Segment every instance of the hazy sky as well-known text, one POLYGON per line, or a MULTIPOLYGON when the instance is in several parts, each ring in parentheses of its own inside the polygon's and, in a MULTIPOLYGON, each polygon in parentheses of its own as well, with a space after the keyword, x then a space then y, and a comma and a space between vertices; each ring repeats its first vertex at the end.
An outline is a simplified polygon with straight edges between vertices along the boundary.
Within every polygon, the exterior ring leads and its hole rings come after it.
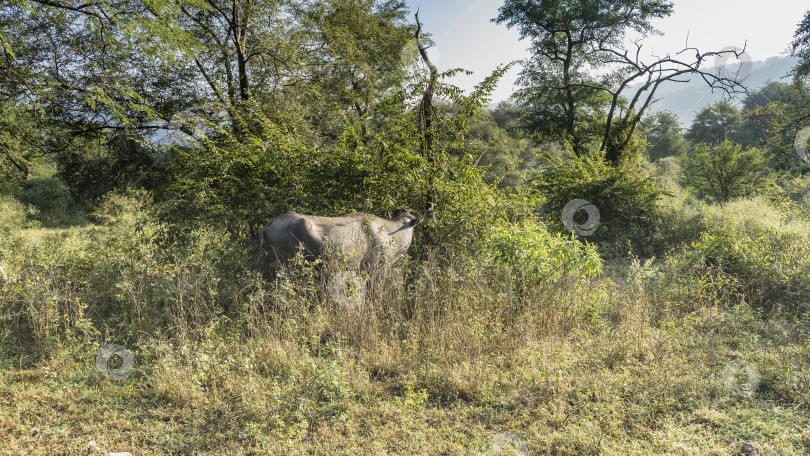
MULTIPOLYGON (((753 61, 763 61, 770 57, 784 55, 798 24, 810 5, 803 1, 791 0, 775 0, 744 2, 732 0, 674 0, 674 13, 669 18, 653 23, 664 35, 645 39, 646 47, 660 54, 682 50, 688 34, 689 45, 702 51, 719 50, 729 46, 741 47, 747 43, 746 48, 753 61)), ((424 31, 431 33, 436 46, 433 50, 433 59, 440 71, 460 67, 476 72, 472 77, 461 77, 452 81, 467 91, 488 75, 500 64, 525 58, 528 41, 520 41, 517 31, 490 22, 497 14, 504 0, 405 0, 414 13, 418 6, 424 31)), ((507 98, 510 94, 519 69, 519 65, 505 76, 493 96, 495 101, 507 98)))

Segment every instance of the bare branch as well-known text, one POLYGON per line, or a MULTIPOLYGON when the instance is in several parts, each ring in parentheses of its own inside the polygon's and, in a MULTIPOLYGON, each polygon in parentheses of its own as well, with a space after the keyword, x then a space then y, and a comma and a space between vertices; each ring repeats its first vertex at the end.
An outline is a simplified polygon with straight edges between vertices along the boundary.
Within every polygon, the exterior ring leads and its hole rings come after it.
POLYGON ((617 49, 600 43, 594 51, 614 56, 605 60, 605 64, 614 64, 623 65, 634 70, 630 74, 623 78, 616 89, 602 88, 589 84, 572 84, 571 86, 587 87, 604 91, 613 95, 600 150, 607 152, 614 161, 617 157, 611 156, 618 151, 606 151, 611 134, 613 125, 617 119, 630 126, 630 130, 622 140, 621 148, 627 145, 631 139, 636 126, 651 103, 658 88, 665 82, 686 82, 678 77, 686 75, 699 76, 712 89, 721 90, 731 97, 747 93, 747 88, 738 81, 737 77, 731 78, 702 68, 703 63, 712 57, 720 57, 733 55, 738 59, 745 51, 745 46, 740 50, 734 49, 702 53, 698 49, 687 46, 672 57, 669 53, 649 63, 644 63, 640 57, 641 44, 635 42, 636 50, 632 58, 627 50, 617 49), (646 76, 646 81, 636 89, 626 110, 621 110, 617 118, 616 109, 620 100, 619 95, 634 81, 646 76), (691 52, 696 53, 693 61, 681 58, 691 52))
POLYGON ((429 47, 423 44, 420 38, 421 26, 418 15, 418 10, 415 16, 417 25, 417 29, 415 35, 416 44, 422 58, 425 63, 428 67, 430 71, 431 75, 438 75, 438 71, 436 66, 431 62, 427 54, 427 50, 429 47))

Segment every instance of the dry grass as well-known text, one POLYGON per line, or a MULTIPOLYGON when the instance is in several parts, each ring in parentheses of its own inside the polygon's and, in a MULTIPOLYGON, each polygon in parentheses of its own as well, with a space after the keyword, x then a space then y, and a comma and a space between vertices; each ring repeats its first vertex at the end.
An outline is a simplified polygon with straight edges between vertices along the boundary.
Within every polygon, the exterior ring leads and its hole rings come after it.
POLYGON ((0 371, 0 454, 86 454, 91 440, 103 451, 129 451, 135 455, 168 454, 413 454, 436 455, 503 454, 560 455, 735 455, 744 441, 755 444, 764 454, 797 455, 810 453, 810 359, 807 320, 802 315, 762 315, 742 304, 706 298, 685 306, 667 301, 666 282, 654 265, 615 266, 596 279, 566 277, 525 290, 506 269, 484 258, 471 259, 433 252, 378 275, 359 302, 339 296, 330 282, 346 275, 338 262, 328 262, 321 273, 308 265, 294 265, 267 281, 256 273, 238 274, 229 285, 210 266, 221 253, 214 242, 188 250, 169 266, 132 255, 134 251, 152 255, 149 245, 80 235, 68 237, 53 269, 34 269, 35 257, 7 267, 15 279, 3 283, 5 308, 26 311, 39 351, 3 359, 0 371), (100 346, 116 340, 134 353, 135 369, 120 383, 104 377, 93 363, 100 346), (755 366, 761 376, 752 396, 737 395, 726 384, 746 380, 726 368, 734 359, 755 366), (33 287, 48 270, 53 280, 39 294, 21 293, 13 287, 33 287), (71 253, 89 248, 87 243, 98 247, 102 260, 77 261, 71 253), (80 273, 99 276, 78 286, 66 281, 80 273), (50 315, 37 297, 50 297, 54 305, 50 315), (105 308, 118 320, 97 319, 105 308), (20 278, 23 269, 38 277, 20 278))

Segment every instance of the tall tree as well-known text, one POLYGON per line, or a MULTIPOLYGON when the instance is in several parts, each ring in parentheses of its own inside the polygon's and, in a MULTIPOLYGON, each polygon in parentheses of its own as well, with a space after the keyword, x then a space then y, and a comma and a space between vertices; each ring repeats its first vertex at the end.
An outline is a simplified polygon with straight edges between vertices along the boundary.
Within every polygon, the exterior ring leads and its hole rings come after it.
POLYGON ((686 134, 686 138, 694 144, 705 143, 714 146, 727 140, 731 140, 740 143, 748 143, 744 129, 744 120, 740 111, 730 100, 725 99, 705 107, 698 112, 686 134))
POLYGON ((672 14, 672 2, 664 0, 507 0, 493 21, 517 28, 522 38, 530 38, 533 58, 526 65, 519 80, 521 87, 516 96, 526 109, 525 126, 536 131, 540 137, 562 139, 570 143, 574 152, 579 155, 589 149, 593 142, 613 164, 620 162, 625 150, 632 148, 635 130, 660 84, 686 74, 698 74, 711 86, 732 93, 745 91, 738 81, 704 69, 711 57, 741 55, 740 49, 703 53, 688 47, 674 55, 668 54, 645 61, 642 57, 640 40, 628 49, 624 43, 630 33, 644 36, 655 31, 649 21, 672 14))
MULTIPOLYGON (((376 123, 368 120, 370 116, 377 116, 376 109, 392 90, 402 88, 408 76, 401 57, 404 45, 411 39, 411 26, 406 22, 407 8, 402 0, 323 0, 309 5, 303 12, 304 24, 310 36, 311 48, 318 49, 309 54, 307 84, 309 88, 308 107, 312 121, 322 126, 323 134, 335 138, 340 130, 343 118, 357 125, 363 136, 370 134, 376 123)), ((299 86, 295 90, 300 92, 303 88, 299 86)))
POLYGON ((759 106, 751 110, 748 117, 755 126, 763 129, 769 152, 773 155, 771 166, 778 168, 789 169, 798 166, 806 170, 810 161, 807 151, 810 151, 810 94, 810 83, 797 79, 788 84, 783 84, 773 87, 779 90, 772 94, 773 98, 764 106, 759 106))
POLYGON ((791 50, 793 55, 798 57, 799 61, 793 71, 794 75, 797 79, 807 78, 810 74, 810 10, 808 10, 802 20, 798 25, 794 36, 794 40, 791 44, 791 50))
POLYGON ((777 103, 787 98, 791 84, 780 81, 769 81, 764 85, 755 90, 751 91, 743 100, 742 105, 742 114, 745 123, 743 128, 751 144, 759 144, 766 143, 769 138, 767 130, 768 126, 773 122, 773 116, 769 112, 769 105, 772 103, 777 103))
POLYGON ((651 161, 655 161, 659 159, 671 156, 679 156, 687 152, 688 145, 684 138, 680 124, 676 115, 670 111, 662 111, 651 114, 643 119, 642 124, 642 129, 646 132, 648 145, 647 150, 651 161))
POLYGON ((792 44, 792 52, 799 60, 793 72, 794 76, 794 83, 782 98, 783 102, 775 104, 773 111, 778 119, 772 123, 775 142, 784 144, 784 137, 790 138, 790 143, 802 156, 805 167, 810 160, 810 156, 807 152, 810 148, 810 94, 810 43, 810 11, 807 11, 803 19, 798 25, 792 44))
POLYGON ((403 80, 399 55, 408 38, 405 4, 398 0, 318 0, 310 3, 285 0, 100 0, 88 3, 71 0, 23 0, 1 6, 0 21, 5 33, 0 39, 3 51, 0 75, 0 91, 25 94, 53 111, 56 116, 89 129, 122 128, 144 132, 166 127, 178 112, 189 111, 216 122, 227 122, 235 133, 251 126, 245 122, 252 108, 262 109, 275 118, 290 118, 303 130, 323 130, 324 119, 340 118, 344 115, 360 118, 374 98, 373 93, 381 93, 403 80))
POLYGON ((754 147, 746 148, 729 140, 725 140, 719 144, 713 146, 703 143, 697 144, 694 156, 683 156, 682 162, 685 183, 696 190, 700 195, 712 198, 719 202, 726 202, 738 197, 745 196, 755 192, 759 187, 763 179, 762 171, 765 160, 762 150, 754 147))
POLYGON ((0 9, 1 41, 3 46, 0 64, 0 94, 6 97, 26 98, 57 121, 68 124, 77 132, 110 128, 146 128, 152 120, 161 118, 158 111, 166 108, 166 102, 193 98, 193 84, 171 84, 189 75, 170 70, 170 65, 179 61, 179 55, 192 52, 193 44, 188 35, 172 27, 165 19, 177 12, 178 3, 166 0, 125 2, 110 0, 83 2, 68 0, 21 0, 16 2, 5 2, 0 9))

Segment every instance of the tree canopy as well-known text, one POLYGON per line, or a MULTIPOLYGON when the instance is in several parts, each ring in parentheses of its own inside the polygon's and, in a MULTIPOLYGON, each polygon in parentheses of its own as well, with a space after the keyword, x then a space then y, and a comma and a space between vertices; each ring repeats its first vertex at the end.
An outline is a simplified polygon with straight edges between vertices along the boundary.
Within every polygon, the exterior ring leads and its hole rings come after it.
POLYGON ((704 68, 711 57, 740 54, 739 49, 702 53, 693 47, 646 61, 640 54, 641 45, 638 39, 629 49, 625 42, 630 32, 643 36, 655 32, 651 20, 670 16, 673 7, 671 2, 658 0, 587 1, 533 0, 507 0, 494 21, 517 29, 523 39, 529 38, 532 58, 527 61, 521 74, 516 98, 524 108, 523 127, 540 137, 567 140, 575 154, 580 155, 590 149, 598 149, 614 164, 622 161, 624 155, 637 153, 635 130, 660 84, 666 81, 675 81, 683 74, 699 74, 711 86, 733 94, 746 90, 734 77, 725 77, 704 68))
POLYGON ((694 157, 683 157, 683 165, 685 182, 702 196, 708 197, 722 203, 727 202, 734 198, 748 195, 754 192, 763 180, 762 172, 765 161, 762 150, 754 147, 746 148, 729 140, 725 140, 716 145, 701 143, 696 146, 694 157))
POLYGON ((684 138, 680 124, 676 115, 670 111, 660 111, 652 114, 646 117, 642 123, 642 128, 646 131, 648 145, 646 149, 650 159, 652 161, 671 156, 679 156, 685 154, 688 148, 688 145, 684 138))
POLYGON ((105 128, 126 129, 142 135, 172 125, 184 129, 178 119, 194 115, 229 123, 234 133, 243 128, 251 107, 297 122, 316 136, 336 137, 336 120, 346 115, 359 122, 390 88, 402 87, 406 74, 399 57, 410 33, 404 2, 391 0, 385 2, 336 0, 300 3, 281 0, 227 2, 215 0, 147 1, 119 2, 104 0, 91 3, 27 0, 4 7, 3 26, 4 67, 10 69, 0 75, 0 91, 9 96, 24 96, 48 110, 52 116, 79 131, 105 128))
POLYGON ((794 40, 791 44, 791 51, 799 60, 793 72, 794 76, 798 79, 804 79, 810 76, 810 10, 808 10, 801 21, 798 25, 794 35, 794 40))
POLYGON ((705 107, 698 112, 686 134, 686 138, 695 144, 700 143, 706 143, 712 145, 718 145, 726 140, 732 140, 738 142, 744 142, 745 133, 743 129, 744 120, 740 111, 730 100, 726 99, 705 107))

